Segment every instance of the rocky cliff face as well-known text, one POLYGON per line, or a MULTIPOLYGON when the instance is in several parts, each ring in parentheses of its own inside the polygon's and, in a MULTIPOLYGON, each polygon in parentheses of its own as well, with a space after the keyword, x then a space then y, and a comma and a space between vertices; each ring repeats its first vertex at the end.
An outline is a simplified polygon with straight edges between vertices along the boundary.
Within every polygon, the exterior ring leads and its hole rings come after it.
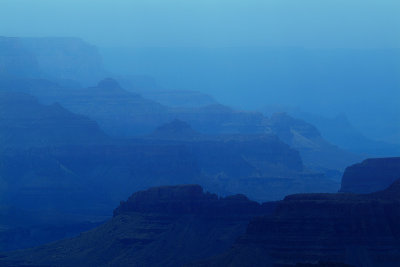
POLYGON ((273 204, 260 204, 250 201, 245 196, 235 196, 224 198, 220 198, 213 194, 203 192, 202 187, 195 185, 159 187, 135 193, 115 210, 113 218, 102 226, 71 239, 23 251, 8 254, 0 256, 0 266, 22 265, 27 266, 153 266, 181 266, 194 260, 214 255, 227 249, 237 236, 244 232, 246 226, 251 217, 269 213, 273 210, 273 204))
POLYGON ((80 39, 76 38, 16 38, 0 37, 0 77, 11 78, 45 78, 62 82, 70 80, 79 82, 85 85, 91 85, 103 78, 106 74, 102 67, 102 60, 100 55, 95 47, 86 43, 80 39))
POLYGON ((365 193, 369 193, 385 189, 396 180, 400 178, 400 157, 395 158, 382 158, 368 159, 360 163, 352 165, 345 170, 342 181, 340 192, 365 193))
POLYGON ((319 261, 344 263, 356 266, 398 266, 400 259, 400 227, 398 223, 400 216, 400 179, 386 190, 368 195, 340 194, 322 194, 294 195, 286 197, 284 201, 280 202, 273 216, 265 216, 252 220, 248 227, 245 235, 238 239, 233 248, 227 253, 209 262, 209 266, 217 266, 221 264, 225 266, 289 266, 298 263, 315 263, 319 261), (245 259, 252 259, 249 263, 245 259))

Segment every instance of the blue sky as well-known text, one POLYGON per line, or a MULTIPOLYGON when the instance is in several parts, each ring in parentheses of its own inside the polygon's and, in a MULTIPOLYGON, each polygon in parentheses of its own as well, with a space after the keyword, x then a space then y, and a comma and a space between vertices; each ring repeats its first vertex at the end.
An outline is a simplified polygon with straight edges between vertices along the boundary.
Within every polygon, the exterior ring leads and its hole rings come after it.
POLYGON ((394 0, 232 0, 67 0, 0 0, 0 35, 11 36, 76 36, 101 46, 159 46, 163 47, 184 46, 205 46, 209 47, 230 46, 298 46, 315 48, 400 48, 400 1, 394 0))

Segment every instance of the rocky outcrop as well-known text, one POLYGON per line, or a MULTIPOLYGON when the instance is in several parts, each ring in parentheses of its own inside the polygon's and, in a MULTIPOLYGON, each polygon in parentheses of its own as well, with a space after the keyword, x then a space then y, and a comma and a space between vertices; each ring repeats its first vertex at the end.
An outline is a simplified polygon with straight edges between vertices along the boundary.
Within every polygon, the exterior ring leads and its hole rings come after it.
POLYGON ((400 259, 400 227, 398 223, 400 216, 400 180, 384 191, 367 195, 343 194, 308 194, 287 196, 285 200, 279 203, 274 215, 256 218, 250 222, 245 235, 239 238, 231 250, 224 255, 211 260, 207 266, 248 266, 290 266, 299 263, 315 263, 319 261, 344 263, 356 266, 398 266, 400 259), (248 264, 244 259, 251 259, 248 264))
POLYGON ((395 158, 382 158, 368 159, 362 162, 348 167, 345 171, 342 179, 342 183, 341 187, 340 192, 363 193, 369 193, 385 189, 396 180, 400 178, 400 157, 395 158))
POLYGON ((251 201, 244 195, 237 195, 221 198, 214 194, 204 193, 200 185, 186 185, 184 186, 173 186, 157 187, 135 193, 125 202, 121 202, 120 206, 114 211, 114 217, 124 213, 135 212, 157 213, 176 214, 194 214, 208 216, 226 216, 230 217, 241 216, 247 216, 260 213, 262 206, 255 202, 251 201))
POLYGON ((220 253, 229 247, 237 237, 243 233, 248 222, 252 217, 270 213, 274 208, 274 203, 262 205, 251 201, 243 196, 236 196, 221 198, 213 194, 203 192, 202 188, 197 185, 186 185, 182 186, 159 187, 135 193, 115 210, 113 218, 98 228, 82 234, 78 237, 31 249, 0 255, 0 266, 7 266, 21 265, 26 266, 182 266, 189 262, 220 253))

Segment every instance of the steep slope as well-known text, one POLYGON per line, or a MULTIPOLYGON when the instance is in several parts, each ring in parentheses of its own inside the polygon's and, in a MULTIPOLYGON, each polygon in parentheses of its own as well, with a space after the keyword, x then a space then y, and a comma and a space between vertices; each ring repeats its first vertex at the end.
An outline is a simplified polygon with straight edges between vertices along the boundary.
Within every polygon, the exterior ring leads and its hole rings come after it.
POLYGON ((303 160, 306 165, 314 169, 343 171, 345 167, 365 158, 363 156, 351 153, 331 144, 324 139, 316 127, 302 120, 293 118, 285 113, 274 113, 269 120, 269 126, 277 136, 292 147, 300 152, 303 160))
POLYGON ((345 171, 342 179, 342 183, 341 187, 340 192, 363 193, 369 193, 385 189, 396 180, 400 178, 400 158, 399 157, 395 158, 383 158, 367 159, 360 163, 347 167, 345 171))
POLYGON ((73 238, 36 248, 7 254, 0 257, 0 265, 5 266, 23 265, 28 266, 172 266, 182 266, 191 261, 216 254, 228 248, 235 238, 243 232, 250 218, 257 215, 270 213, 273 208, 273 204, 263 205, 248 200, 245 196, 239 195, 221 198, 209 193, 203 193, 201 186, 191 185, 185 186, 159 187, 135 193, 127 201, 122 203, 114 212, 114 217, 102 226, 73 238))
POLYGON ((50 145, 85 144, 90 144, 103 142, 107 140, 107 136, 99 129, 97 123, 83 116, 74 114, 66 110, 58 104, 54 104, 49 106, 38 103, 34 97, 22 93, 4 92, 0 91, 0 148, 9 147, 52 146, 50 145))

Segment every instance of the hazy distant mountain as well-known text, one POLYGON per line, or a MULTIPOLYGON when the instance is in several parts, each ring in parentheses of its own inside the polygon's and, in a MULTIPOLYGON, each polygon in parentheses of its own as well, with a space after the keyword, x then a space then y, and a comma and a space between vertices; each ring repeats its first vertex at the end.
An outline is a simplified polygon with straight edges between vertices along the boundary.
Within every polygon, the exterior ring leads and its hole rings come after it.
POLYGON ((400 92, 398 79, 399 75, 400 49, 326 49, 294 47, 186 47, 178 46, 176 47, 136 47, 100 48, 107 68, 116 73, 143 75, 151 76, 162 86, 177 90, 188 89, 211 94, 224 104, 252 110, 268 105, 297 106, 308 112, 324 115, 332 115, 345 112, 357 129, 373 139, 390 141, 389 139, 399 142, 400 120, 399 106, 400 92))
MULTIPOLYGON (((41 80, 12 80, 4 81, 0 84, 3 88, 22 91, 35 95, 43 102, 48 104, 57 102, 73 112, 81 114, 97 121, 103 130, 114 137, 129 137, 148 134, 160 125, 176 119, 186 121, 197 131, 210 134, 261 134, 271 132, 271 122, 260 113, 239 111, 217 103, 207 96, 187 91, 183 91, 174 96, 171 90, 165 96, 170 100, 160 100, 164 103, 171 103, 173 107, 167 106, 145 98, 121 88, 115 80, 107 79, 100 82, 96 86, 82 89, 72 83, 63 83, 68 87, 41 80), (199 103, 198 105, 190 104, 191 101, 199 103)), ((321 138, 312 140, 297 133, 295 143, 289 140, 284 140, 296 149, 300 149, 306 165, 315 169, 326 171, 331 169, 340 171, 346 166, 360 159, 360 158, 330 145, 321 138), (335 161, 327 161, 328 157, 335 161)), ((88 69, 93 68, 93 73, 99 74, 100 63, 93 67, 96 58, 94 50, 75 39, 33 39, 24 40, 25 46, 37 51, 47 64, 50 70, 52 65, 58 65, 55 61, 47 60, 47 49, 50 56, 54 51, 65 50, 71 54, 71 60, 65 62, 75 62, 73 58, 79 58, 88 69), (85 51, 89 54, 88 58, 78 56, 85 51), (76 45, 76 50, 69 48, 76 45)), ((140 76, 136 76, 137 86, 134 79, 122 79, 125 86, 150 94, 154 92, 160 92, 156 82, 140 76), (147 90, 143 88, 152 88, 152 90, 147 90)), ((280 132, 280 138, 284 138, 280 132)), ((52 69, 57 70, 58 66, 52 69)), ((157 93, 159 97, 164 98, 157 93)))
MULTIPOLYGON (((374 156, 395 156, 400 155, 400 145, 393 143, 393 144, 380 141, 376 141, 368 138, 351 124, 346 115, 342 114, 335 117, 331 118, 309 113, 303 112, 296 109, 286 109, 291 116, 302 119, 316 126, 321 133, 322 136, 328 141, 354 153, 366 154, 374 156)), ((283 110, 279 108, 272 109, 271 107, 270 112, 265 112, 270 114, 274 113, 273 110, 283 110)), ((398 139, 399 143, 400 139, 398 139)))
POLYGON ((198 107, 212 105, 217 104, 217 102, 214 98, 209 95, 197 91, 181 90, 182 91, 174 90, 165 90, 161 91, 154 91, 140 92, 145 97, 165 105, 173 107, 184 107, 188 108, 193 107, 198 107))
MULTIPOLYGON (((114 77, 122 77, 124 87, 138 92, 145 97, 165 105, 175 107, 197 107, 216 104, 216 100, 204 93, 206 89, 219 99, 227 99, 227 103, 247 100, 246 104, 256 100, 253 95, 263 95, 256 101, 263 101, 256 106, 271 104, 282 105, 301 105, 288 100, 299 100, 307 110, 316 113, 326 108, 330 110, 340 109, 336 112, 346 112, 352 120, 366 135, 389 140, 393 143, 397 143, 399 130, 397 124, 399 115, 396 111, 397 88, 393 74, 396 69, 396 59, 399 54, 397 50, 357 52, 355 56, 348 51, 311 51, 295 48, 287 49, 247 48, 203 49, 188 48, 150 49, 109 51, 105 53, 107 65, 115 73, 114 77), (359 98, 364 98, 376 88, 382 88, 387 93, 378 95, 380 101, 363 101, 371 107, 366 110, 355 110, 353 103, 355 100, 346 93, 349 86, 358 90, 355 94, 359 98), (310 95, 322 94, 324 89, 329 96, 331 108, 326 105, 318 106, 310 95), (240 89, 247 88, 254 91, 251 97, 235 94, 221 95, 221 90, 227 90, 236 92, 240 89), (127 73, 121 70, 123 64, 133 73, 127 73), (350 55, 354 57, 353 64, 347 67, 350 55), (342 74, 344 65, 352 75, 342 74), (343 79, 337 79, 335 72, 345 75, 343 79), (377 102, 386 104, 377 108, 377 102), (383 66, 391 71, 382 72, 383 66), (109 64, 112 56, 115 64, 109 64), (291 98, 285 92, 292 91, 291 98), (120 52, 124 55, 122 64, 120 52), (162 88, 156 85, 161 82, 162 88), (327 68, 319 68, 322 64, 327 68), (171 89, 165 91, 162 87, 171 89), (347 90, 337 90, 342 87, 347 90), (131 57, 136 60, 127 60, 131 57), (289 74, 291 79, 286 79, 289 74)), ((18 38, 0 37, 0 77, 17 78, 43 78, 52 80, 67 86, 79 87, 79 82, 85 87, 95 84, 101 79, 110 75, 102 68, 102 59, 96 48, 77 38, 18 38)), ((327 136, 329 141, 356 152, 361 151, 367 146, 369 151, 377 150, 382 156, 391 151, 390 146, 363 139, 341 143, 327 136)), ((318 123, 305 119, 319 127, 318 123)), ((321 126, 324 137, 326 130, 321 126)), ((166 121, 158 121, 158 125, 166 121)), ((183 117, 179 119, 190 121, 183 117)), ((195 123, 189 122, 196 128, 195 123)))
POLYGON ((364 156, 349 152, 338 147, 330 143, 323 138, 316 127, 302 120, 294 118, 285 113, 275 113, 270 118, 269 125, 274 133, 282 140, 293 148, 300 151, 304 164, 314 169, 327 170, 342 170, 351 163, 354 163, 365 158, 364 156))
POLYGON ((147 76, 134 75, 126 76, 121 76, 117 75, 114 77, 118 80, 122 87, 129 91, 138 93, 144 97, 152 100, 167 106, 174 107, 198 107, 210 105, 217 104, 217 101, 210 95, 203 93, 199 91, 185 90, 168 89, 164 88, 157 83, 155 79, 147 76))
POLYGON ((327 140, 344 148, 357 153, 361 153, 378 156, 394 156, 400 154, 400 145, 387 143, 380 141, 373 140, 367 137, 353 126, 346 115, 342 114, 332 118, 327 118, 316 115, 304 113, 294 113, 293 116, 297 115, 303 119, 317 126, 327 140))
POLYGON ((131 137, 150 133, 157 127, 174 119, 179 119, 189 122, 195 130, 206 133, 264 133, 264 119, 261 113, 240 111, 218 104, 192 108, 170 108, 131 92, 125 90, 113 79, 105 79, 99 82, 96 86, 87 88, 68 88, 43 80, 15 80, 0 80, 0 89, 25 92, 35 96, 44 103, 51 103, 58 102, 73 112, 85 115, 97 121, 102 128, 109 134, 118 137, 131 137))
POLYGON ((96 122, 89 119, 81 115, 74 114, 65 109, 58 104, 48 105, 42 105, 32 96, 21 93, 0 91, 0 148, 11 147, 18 147, 23 148, 39 146, 71 145, 100 143, 105 141, 109 138, 101 131, 96 122))
POLYGON ((102 66, 102 58, 95 47, 86 43, 82 40, 78 38, 51 37, 47 38, 18 38, 0 37, 0 76, 11 78, 44 78, 61 82, 66 84, 77 82, 86 85, 92 84, 105 76, 106 73, 102 66))
POLYGON ((103 130, 114 137, 129 137, 148 134, 161 125, 176 119, 188 122, 195 131, 214 135, 221 134, 276 134, 283 140, 294 148, 300 150, 307 166, 324 172, 329 170, 342 171, 346 166, 362 159, 358 156, 339 149, 324 140, 313 126, 287 116, 275 116, 268 118, 256 112, 239 111, 219 104, 193 108, 171 108, 122 89, 114 79, 104 79, 97 86, 83 89, 61 87, 56 84, 42 80, 3 80, 0 85, 5 90, 14 90, 26 92, 36 95, 40 100, 46 103, 58 102, 68 109, 76 113, 82 114, 98 122, 103 130), (307 130, 299 131, 303 127, 307 130))
POLYGON ((62 105, 76 113, 83 114, 97 121, 104 130, 111 135, 117 137, 131 137, 137 135, 151 132, 156 127, 168 120, 168 108, 156 102, 144 98, 137 94, 132 93, 122 89, 116 81, 112 79, 103 79, 96 86, 82 89, 64 92, 64 95, 61 100, 62 105))

